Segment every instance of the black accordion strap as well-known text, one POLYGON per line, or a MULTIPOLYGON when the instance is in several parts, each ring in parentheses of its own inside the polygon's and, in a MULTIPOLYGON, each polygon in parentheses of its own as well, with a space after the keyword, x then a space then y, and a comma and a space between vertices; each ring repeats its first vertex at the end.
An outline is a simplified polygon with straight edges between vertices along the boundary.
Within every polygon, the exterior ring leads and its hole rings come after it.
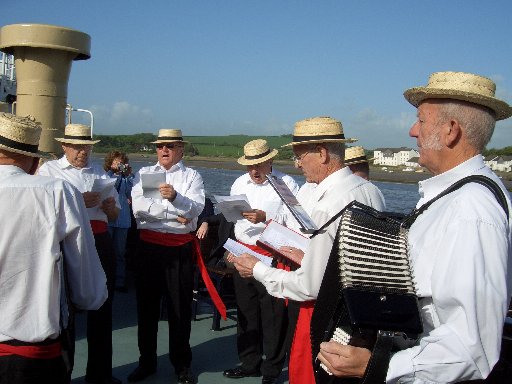
POLYGON ((454 183, 444 191, 418 208, 413 210, 403 221, 403 226, 409 229, 419 215, 420 215, 434 202, 448 194, 458 189, 467 183, 474 182, 478 183, 488 188, 493 194, 500 205, 503 209, 509 221, 509 212, 506 198, 501 188, 491 179, 482 175, 470 175, 454 183))
POLYGON ((374 347, 364 375, 359 384, 380 384, 385 383, 390 360, 391 358, 391 352, 393 344, 393 340, 394 336, 393 332, 378 331, 377 335, 377 339, 374 347))

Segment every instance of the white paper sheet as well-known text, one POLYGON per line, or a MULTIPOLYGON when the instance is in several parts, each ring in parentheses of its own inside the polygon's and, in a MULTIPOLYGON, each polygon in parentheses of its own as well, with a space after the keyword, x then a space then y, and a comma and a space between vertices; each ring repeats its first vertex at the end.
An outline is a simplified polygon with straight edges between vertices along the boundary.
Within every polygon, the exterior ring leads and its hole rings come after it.
POLYGON ((112 193, 111 188, 113 188, 115 184, 116 180, 111 178, 107 179, 101 179, 97 178, 93 180, 93 184, 91 190, 91 192, 95 192, 100 193, 100 202, 101 202, 108 198, 111 194, 112 193))
POLYGON ((237 257, 238 257, 244 253, 247 253, 256 257, 267 266, 271 266, 273 258, 262 255, 239 243, 231 239, 228 239, 223 246, 226 250, 230 252, 237 257))
POLYGON ((147 198, 162 199, 159 189, 159 185, 167 183, 166 182, 165 172, 154 172, 150 173, 144 173, 140 175, 141 179, 142 186, 143 192, 143 196, 147 198))
POLYGON ((214 195, 214 197, 217 202, 216 206, 219 211, 222 212, 227 221, 232 222, 243 219, 242 212, 252 210, 252 209, 247 199, 246 195, 242 195, 224 196, 214 195))

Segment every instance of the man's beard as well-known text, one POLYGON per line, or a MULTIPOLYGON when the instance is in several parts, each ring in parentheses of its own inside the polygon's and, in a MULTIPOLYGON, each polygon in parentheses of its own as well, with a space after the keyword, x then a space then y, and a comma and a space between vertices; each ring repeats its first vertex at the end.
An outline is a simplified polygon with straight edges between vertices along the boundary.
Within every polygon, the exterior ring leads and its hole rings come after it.
POLYGON ((424 149, 439 151, 443 148, 442 144, 440 142, 440 128, 435 129, 437 130, 432 131, 430 135, 422 142, 421 148, 424 149))

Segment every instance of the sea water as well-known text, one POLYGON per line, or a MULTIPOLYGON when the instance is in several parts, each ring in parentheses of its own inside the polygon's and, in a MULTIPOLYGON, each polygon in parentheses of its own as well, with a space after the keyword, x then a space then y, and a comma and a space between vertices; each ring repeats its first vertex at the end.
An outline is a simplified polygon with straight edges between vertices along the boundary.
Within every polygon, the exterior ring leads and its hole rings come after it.
MULTIPOLYGON (((419 199, 418 189, 417 184, 409 184, 382 182, 374 182, 384 195, 388 211, 407 213, 412 210, 419 199)), ((231 186, 236 179, 245 172, 242 170, 234 170, 207 168, 191 166, 201 174, 205 186, 206 196, 210 197, 214 195, 229 195, 231 186)), ((142 167, 154 164, 153 161, 143 159, 130 162, 134 173, 142 167)), ((305 182, 304 176, 292 175, 298 184, 301 185, 305 182)), ((94 162, 102 163, 102 159, 98 155, 93 157, 94 162)))

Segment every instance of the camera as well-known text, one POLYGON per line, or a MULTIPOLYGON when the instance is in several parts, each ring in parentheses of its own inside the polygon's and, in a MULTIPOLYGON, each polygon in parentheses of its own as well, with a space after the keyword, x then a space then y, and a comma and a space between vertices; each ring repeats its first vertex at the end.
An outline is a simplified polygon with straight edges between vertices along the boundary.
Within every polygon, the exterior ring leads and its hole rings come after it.
POLYGON ((118 170, 123 173, 127 171, 128 171, 129 165, 130 164, 125 164, 119 163, 118 166, 118 170))

